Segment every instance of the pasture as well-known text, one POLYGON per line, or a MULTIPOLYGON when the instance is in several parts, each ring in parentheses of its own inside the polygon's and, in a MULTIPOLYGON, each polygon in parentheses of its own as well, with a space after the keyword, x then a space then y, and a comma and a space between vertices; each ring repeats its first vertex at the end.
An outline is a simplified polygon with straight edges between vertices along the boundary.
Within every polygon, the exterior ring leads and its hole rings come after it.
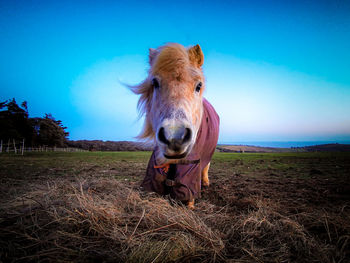
POLYGON ((73 153, 44 152, 21 155, 0 154, 0 194, 1 198, 0 215, 0 262, 39 262, 261 262, 349 262, 350 252, 350 153, 215 153, 209 173, 211 186, 202 193, 202 198, 197 200, 193 211, 168 199, 149 193, 140 192, 138 188, 144 176, 150 152, 81 152, 73 153))

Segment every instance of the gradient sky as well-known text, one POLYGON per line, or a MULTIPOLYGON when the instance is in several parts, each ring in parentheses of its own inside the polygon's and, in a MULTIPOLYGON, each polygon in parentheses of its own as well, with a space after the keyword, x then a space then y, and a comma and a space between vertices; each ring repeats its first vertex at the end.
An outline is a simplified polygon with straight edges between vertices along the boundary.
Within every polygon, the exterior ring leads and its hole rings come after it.
POLYGON ((169 42, 177 42, 186 46, 200 44, 205 56, 204 69, 207 85, 205 96, 216 108, 221 118, 220 142, 258 141, 350 140, 350 1, 168 1, 49 1, 6 1, 0 0, 0 100, 16 97, 17 102, 28 101, 30 116, 41 116, 49 112, 66 125, 72 139, 132 140, 142 128, 142 119, 138 120, 136 108, 137 97, 124 87, 122 83, 137 84, 145 78, 148 67, 148 48, 154 48, 169 42))

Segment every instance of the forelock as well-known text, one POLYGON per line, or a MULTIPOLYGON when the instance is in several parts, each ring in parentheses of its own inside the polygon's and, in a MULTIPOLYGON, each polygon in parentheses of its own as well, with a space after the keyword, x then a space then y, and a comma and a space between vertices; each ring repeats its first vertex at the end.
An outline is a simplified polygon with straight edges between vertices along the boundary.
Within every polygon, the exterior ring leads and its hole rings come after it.
POLYGON ((158 50, 159 52, 151 68, 151 73, 154 75, 160 75, 172 78, 179 80, 185 79, 187 74, 190 66, 190 63, 187 51, 183 46, 179 44, 172 43, 161 47, 158 50))

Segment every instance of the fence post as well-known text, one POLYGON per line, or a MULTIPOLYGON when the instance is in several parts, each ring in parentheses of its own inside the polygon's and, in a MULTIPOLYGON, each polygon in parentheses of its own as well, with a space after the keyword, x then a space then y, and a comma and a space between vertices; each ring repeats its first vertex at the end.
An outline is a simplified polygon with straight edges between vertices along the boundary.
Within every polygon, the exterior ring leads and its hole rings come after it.
POLYGON ((16 155, 17 153, 16 144, 15 143, 15 139, 13 139, 14 151, 16 155))
POLYGON ((22 157, 24 154, 24 141, 25 139, 23 137, 22 150, 22 157))
POLYGON ((1 148, 0 152, 2 153, 3 145, 3 141, 1 139, 1 143, 0 150, 1 148))
POLYGON ((8 139, 8 144, 7 151, 9 154, 10 144, 10 139, 8 139))

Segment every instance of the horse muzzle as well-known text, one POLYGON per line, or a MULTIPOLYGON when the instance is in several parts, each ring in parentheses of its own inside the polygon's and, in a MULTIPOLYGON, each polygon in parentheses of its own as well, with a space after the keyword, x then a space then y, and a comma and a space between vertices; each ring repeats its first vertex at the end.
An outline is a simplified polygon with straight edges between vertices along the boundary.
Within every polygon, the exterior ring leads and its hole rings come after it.
POLYGON ((183 125, 176 126, 170 125, 165 125, 160 127, 157 133, 157 140, 159 145, 162 148, 164 157, 168 159, 181 159, 187 156, 189 147, 191 143, 193 135, 193 132, 191 128, 183 125))

